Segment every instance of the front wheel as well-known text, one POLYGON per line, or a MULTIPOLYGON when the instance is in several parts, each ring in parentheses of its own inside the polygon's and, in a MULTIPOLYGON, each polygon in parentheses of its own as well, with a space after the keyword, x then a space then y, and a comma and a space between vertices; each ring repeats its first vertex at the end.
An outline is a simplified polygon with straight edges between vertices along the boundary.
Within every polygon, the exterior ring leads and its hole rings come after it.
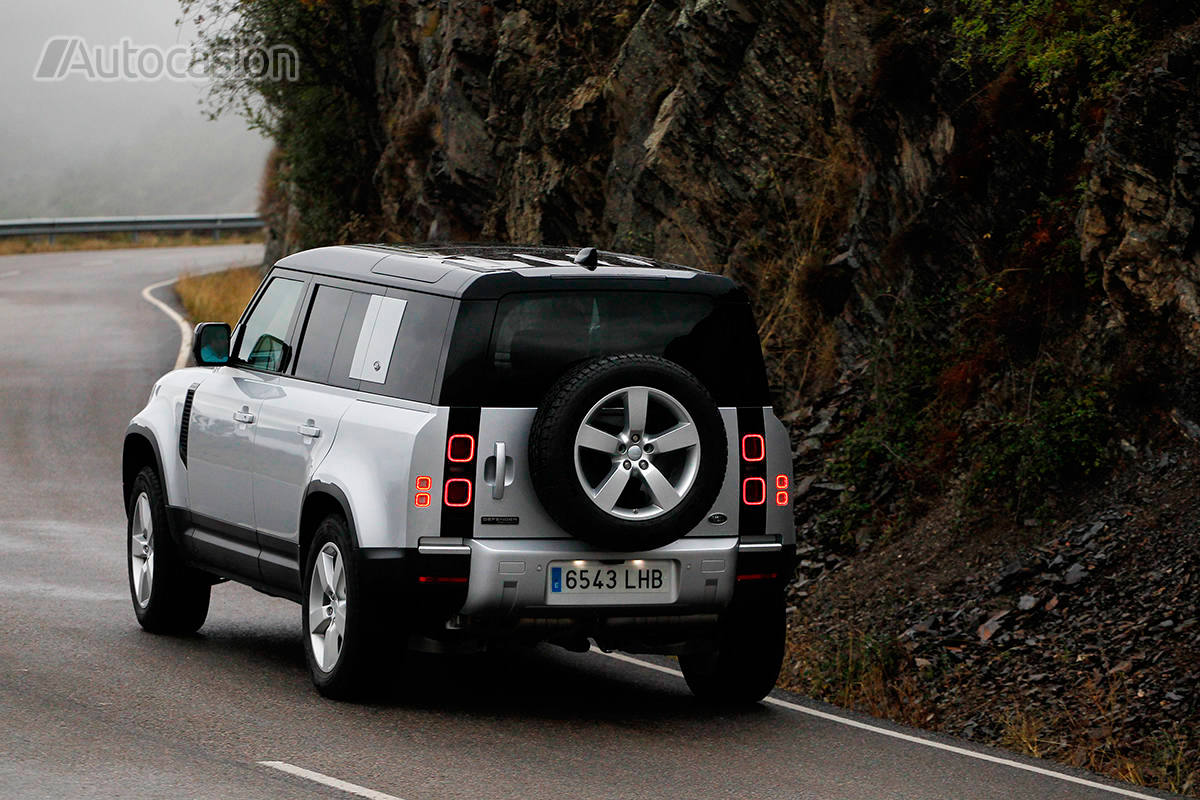
POLYGON ((786 616, 784 599, 780 591, 769 591, 736 598, 734 603, 719 622, 716 640, 711 650, 680 656, 680 666, 689 687, 698 698, 707 702, 734 704, 751 704, 762 700, 774 687, 782 665, 786 632, 786 616))
POLYGON ((394 668, 400 654, 388 644, 387 633, 379 622, 386 610, 377 607, 360 569, 345 518, 335 514, 325 518, 317 528, 308 554, 302 597, 302 610, 305 638, 305 652, 313 683, 321 694, 332 699, 347 700, 362 696, 369 691, 370 679, 382 673, 383 657, 391 656, 389 662, 394 668))
POLYGON ((168 529, 167 512, 160 481, 155 470, 147 467, 138 474, 133 485, 128 509, 127 552, 129 583, 135 613, 140 624, 145 630, 156 633, 182 634, 193 633, 203 625, 209 609, 211 582, 207 576, 187 566, 168 529))

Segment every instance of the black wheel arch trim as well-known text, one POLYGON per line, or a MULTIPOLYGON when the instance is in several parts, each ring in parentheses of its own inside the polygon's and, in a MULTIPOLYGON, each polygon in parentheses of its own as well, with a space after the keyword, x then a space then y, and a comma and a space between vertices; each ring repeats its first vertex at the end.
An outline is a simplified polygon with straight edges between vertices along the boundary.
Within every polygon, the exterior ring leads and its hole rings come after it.
MULTIPOLYGON (((348 530, 356 549, 361 549, 362 544, 359 538, 349 499, 343 490, 335 484, 318 480, 312 480, 306 488, 301 503, 301 511, 306 507, 310 497, 314 494, 326 494, 330 496, 340 505, 347 524, 348 530)), ((303 550, 302 536, 298 543, 299 550, 303 550)), ((301 561, 301 570, 304 565, 301 561)), ((298 556, 304 553, 298 552, 298 556)))
MULTIPOLYGON (((164 500, 169 512, 172 508, 168 489, 166 476, 160 448, 156 437, 151 429, 138 423, 131 423, 127 428, 123 442, 122 461, 122 492, 123 508, 128 512, 129 500, 133 482, 136 478, 136 471, 131 477, 128 463, 130 442, 134 439, 143 439, 154 455, 154 467, 157 471, 164 496, 164 500)), ((182 533, 185 527, 179 525, 176 515, 168 513, 168 526, 170 535, 177 545, 182 544, 182 533)))

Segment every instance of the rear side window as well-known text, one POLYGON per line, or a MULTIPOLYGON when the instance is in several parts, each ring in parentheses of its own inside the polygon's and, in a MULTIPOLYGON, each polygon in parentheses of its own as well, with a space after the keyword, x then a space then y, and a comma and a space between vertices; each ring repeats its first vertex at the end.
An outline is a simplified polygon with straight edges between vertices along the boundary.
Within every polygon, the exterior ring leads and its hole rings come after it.
MULTIPOLYGON (((497 303, 485 350, 476 354, 452 353, 442 403, 536 407, 551 384, 573 365, 595 357, 623 353, 655 354, 676 362, 697 376, 721 406, 755 405, 767 403, 765 372, 755 327, 747 304, 699 294, 601 291, 526 293, 508 295, 497 303)), ((478 336, 483 316, 464 305, 451 350, 483 346, 478 336)))
POLYGON ((284 360, 287 333, 305 286, 303 281, 286 278, 275 278, 269 284, 245 324, 237 356, 239 360, 253 368, 276 373, 286 367, 284 360))
POLYGON ((295 372, 296 377, 318 381, 346 388, 422 402, 430 402, 450 309, 451 301, 446 298, 396 290, 377 293, 345 289, 323 285, 318 287, 308 316, 295 372))

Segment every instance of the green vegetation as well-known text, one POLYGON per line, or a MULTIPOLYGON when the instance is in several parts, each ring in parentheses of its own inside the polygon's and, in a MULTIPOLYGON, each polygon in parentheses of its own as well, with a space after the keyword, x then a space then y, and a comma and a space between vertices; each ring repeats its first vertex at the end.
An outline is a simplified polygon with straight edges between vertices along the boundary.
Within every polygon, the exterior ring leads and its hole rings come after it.
POLYGON ((1075 111, 1075 101, 1097 101, 1109 96, 1146 46, 1143 36, 1132 16, 1139 3, 1123 0, 960 0, 952 26, 961 64, 974 68, 984 65, 999 72, 1013 66, 1025 73, 1053 111, 1075 111), (1084 93, 1077 95, 1077 87, 1087 87, 1084 93))

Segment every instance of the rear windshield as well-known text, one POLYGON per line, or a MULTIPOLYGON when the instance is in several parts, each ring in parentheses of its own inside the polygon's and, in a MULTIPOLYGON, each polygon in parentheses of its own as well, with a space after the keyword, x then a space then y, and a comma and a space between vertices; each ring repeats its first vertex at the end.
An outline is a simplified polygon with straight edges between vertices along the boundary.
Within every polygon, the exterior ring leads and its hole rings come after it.
POLYGON ((555 380, 574 365, 595 357, 621 353, 655 354, 676 362, 697 376, 721 406, 765 405, 767 393, 760 346, 749 308, 745 303, 705 295, 659 292, 597 292, 547 292, 511 294, 493 303, 463 303, 455 333, 442 399, 443 404, 536 407, 555 380))

